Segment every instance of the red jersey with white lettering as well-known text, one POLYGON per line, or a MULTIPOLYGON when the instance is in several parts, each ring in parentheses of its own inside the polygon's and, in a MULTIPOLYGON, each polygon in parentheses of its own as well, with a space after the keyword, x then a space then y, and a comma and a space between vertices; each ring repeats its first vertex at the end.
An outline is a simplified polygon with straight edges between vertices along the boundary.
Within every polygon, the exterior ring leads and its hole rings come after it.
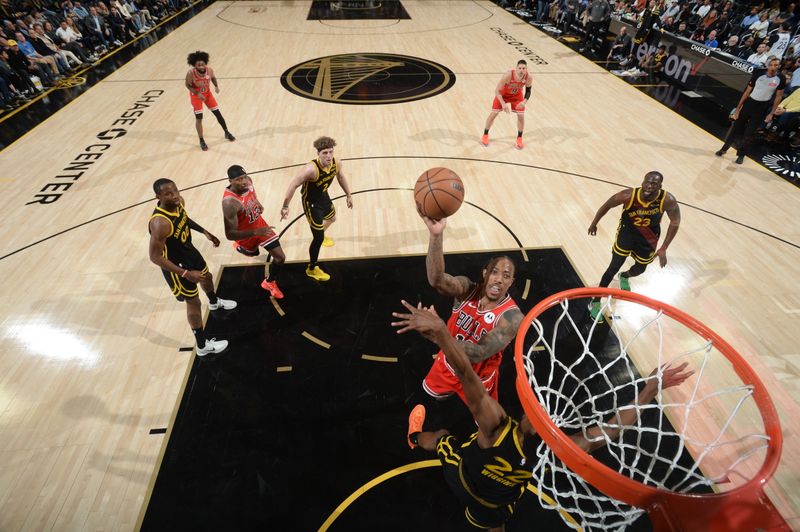
MULTIPOLYGON (((494 309, 482 311, 478 308, 483 289, 482 285, 477 285, 465 300, 454 307, 447 324, 449 333, 458 340, 477 344, 484 335, 493 330, 501 317, 506 311, 519 308, 508 294, 494 309)), ((463 388, 452 367, 447 363, 444 353, 440 350, 429 372, 423 381, 423 387, 427 393, 435 397, 443 397, 456 392, 466 404, 463 388)), ((502 361, 502 350, 486 359, 472 366, 492 398, 497 399, 497 386, 500 365, 502 361)))
POLYGON ((203 94, 208 93, 213 73, 211 67, 206 67, 206 71, 205 74, 201 74, 196 68, 191 68, 192 84, 196 92, 203 93, 203 94))
POLYGON ((526 72, 522 79, 516 79, 516 69, 511 70, 511 79, 506 83, 504 85, 500 92, 504 101, 508 102, 520 100, 524 99, 524 92, 528 79, 529 74, 526 70, 526 72))
MULTIPOLYGON (((227 198, 233 198, 242 205, 237 214, 237 229, 242 230, 250 230, 268 226, 268 225, 261 215, 262 211, 259 205, 254 188, 251 185, 247 192, 241 196, 235 193, 226 187, 223 196, 223 201, 227 198)), ((249 252, 257 251, 258 246, 268 249, 269 246, 278 240, 278 236, 274 231, 270 230, 266 236, 254 236, 243 240, 239 240, 235 242, 234 246, 239 246, 249 252)))

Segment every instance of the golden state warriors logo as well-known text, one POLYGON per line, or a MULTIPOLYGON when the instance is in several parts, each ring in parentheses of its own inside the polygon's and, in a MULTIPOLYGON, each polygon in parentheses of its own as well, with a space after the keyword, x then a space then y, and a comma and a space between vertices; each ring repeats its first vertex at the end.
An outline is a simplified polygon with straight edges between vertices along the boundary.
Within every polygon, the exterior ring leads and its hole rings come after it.
POLYGON ((72 88, 82 85, 86 83, 86 79, 82 77, 73 76, 72 77, 60 79, 55 86, 59 89, 63 89, 72 88))
POLYGON ((359 53, 329 56, 311 60, 291 68, 281 76, 281 83, 286 89, 296 95, 315 100, 334 103, 363 105, 401 103, 432 97, 448 90, 456 82, 454 73, 442 65, 424 59, 393 54, 373 53, 359 53))

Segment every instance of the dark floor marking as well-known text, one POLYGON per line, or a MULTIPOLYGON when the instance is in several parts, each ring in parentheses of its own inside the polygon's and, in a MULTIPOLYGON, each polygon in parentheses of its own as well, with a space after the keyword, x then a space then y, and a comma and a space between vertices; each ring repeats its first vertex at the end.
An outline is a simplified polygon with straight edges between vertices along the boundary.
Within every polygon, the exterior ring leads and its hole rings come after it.
MULTIPOLYGON (((451 160, 462 160, 523 167, 538 169, 556 173, 560 173, 616 186, 625 187, 624 185, 600 178, 540 166, 511 162, 472 158, 435 156, 384 156, 380 157, 374 156, 367 157, 345 158, 342 161, 385 159, 397 158, 451 160)), ((0 256, 0 260, 2 260, 61 235, 80 228, 92 223, 139 206, 151 203, 153 199, 148 199, 110 212, 70 227, 0 256)), ((789 241, 767 232, 696 206, 678 201, 682 206, 702 212, 751 230, 800 250, 800 245, 789 241)), ((251 172, 250 175, 298 167, 307 163, 300 163, 251 172)), ((225 181, 228 178, 218 178, 184 188, 180 190, 189 190, 225 181)), ((352 192, 356 194, 386 190, 406 190, 396 188, 383 188, 352 192)))
MULTIPOLYGON (((478 3, 474 0, 470 2, 488 13, 486 17, 475 22, 458 26, 451 26, 426 30, 417 30, 405 32, 386 33, 388 32, 360 33, 307 32, 283 30, 249 25, 236 22, 221 17, 225 11, 234 6, 235 2, 225 8, 216 15, 216 18, 232 25, 262 31, 277 33, 286 33, 296 35, 312 35, 335 36, 354 36, 377 35, 385 36, 417 34, 453 30, 458 30, 479 24, 493 17, 494 13, 478 3)), ((455 4, 458 3, 454 0, 451 2, 455 4)), ((251 7, 249 6, 235 6, 238 7, 251 7)))
POLYGON ((167 432, 167 428, 157 428, 153 429, 150 429, 149 434, 153 435, 156 434, 164 434, 167 432))
MULTIPOLYGON (((449 317, 452 301, 436 294, 427 284, 424 256, 325 261, 321 266, 332 275, 328 283, 313 282, 304 275, 305 264, 286 264, 279 281, 286 297, 280 301, 286 315, 279 315, 259 285, 263 276, 263 265, 228 267, 219 275, 218 294, 239 301, 238 309, 224 314, 211 313, 206 328, 209 334, 232 342, 224 354, 195 358, 143 524, 143 530, 317 530, 355 491, 395 469, 436 457, 424 452, 408 450, 405 438, 408 411, 425 396, 419 384, 431 365, 434 346, 416 334, 397 335, 389 324, 401 298, 435 304, 441 316, 449 317), (305 330, 331 344, 329 350, 313 344, 301 335, 305 330), (361 358, 364 353, 397 359, 397 363, 383 363, 361 358)), ((463 510, 448 491, 437 466, 408 470, 386 479, 349 502, 332 523, 331 530, 462 530, 463 510)), ((521 250, 503 251, 518 262, 517 278, 511 293, 525 313, 544 296, 582 285, 562 249, 529 249, 529 262, 523 262, 521 250), (525 301, 519 297, 526 278, 532 280, 531 296, 525 301)), ((527 493, 506 530, 529 530, 532 522, 541 530, 568 530, 556 512, 542 510, 532 494, 527 493)), ((457 400, 445 402, 433 416, 462 437, 475 429, 466 407, 457 400)), ((522 412, 514 388, 513 351, 507 350, 501 371, 500 400, 514 417, 522 412)), ((473 277, 494 253, 447 254, 447 272, 473 277)), ((649 530, 649 521, 642 519, 634 530, 649 530)), ((588 313, 580 309, 580 320, 588 322, 588 313)))

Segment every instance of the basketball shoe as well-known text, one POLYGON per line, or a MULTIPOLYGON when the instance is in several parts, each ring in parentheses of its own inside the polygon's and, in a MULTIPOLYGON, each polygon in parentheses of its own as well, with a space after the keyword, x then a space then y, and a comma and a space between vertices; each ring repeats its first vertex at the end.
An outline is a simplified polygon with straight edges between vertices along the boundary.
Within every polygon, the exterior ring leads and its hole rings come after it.
POLYGON ((214 354, 219 353, 227 349, 229 341, 225 340, 216 340, 216 338, 212 338, 210 339, 206 339, 205 345, 201 348, 196 348, 196 353, 198 357, 202 357, 212 353, 214 354))
POLYGON ((208 151, 209 148, 207 144, 204 139, 201 138, 199 142, 200 144, 201 149, 204 151, 208 151))
POLYGON ((412 449, 417 448, 418 444, 412 442, 411 437, 412 434, 422 432, 422 430, 426 414, 425 406, 421 404, 417 404, 412 410, 409 416, 409 423, 407 437, 408 446, 412 449))
POLYGON ((329 238, 330 237, 325 236, 323 241, 322 244, 323 247, 331 247, 335 244, 334 243, 333 239, 329 238))
POLYGON ((213 304, 209 303, 209 309, 213 311, 214 310, 222 309, 223 310, 229 310, 236 309, 237 305, 236 301, 231 300, 227 300, 217 297, 217 302, 213 304))
POLYGON ((516 140, 516 148, 519 149, 523 149, 523 142, 522 137, 517 137, 516 140))
POLYGON ((259 251, 258 248, 254 251, 250 251, 246 249, 239 245, 234 244, 234 247, 236 251, 246 256, 251 257, 255 257, 259 255, 259 251))
POLYGON ((630 291, 630 283, 629 278, 620 273, 618 277, 620 285, 620 289, 628 291, 630 291))
POLYGON ((327 281, 330 279, 330 275, 323 271, 319 266, 316 266, 312 269, 306 268, 305 272, 307 276, 318 281, 327 281))
POLYGON ((489 135, 487 134, 482 135, 482 136, 480 141, 483 146, 488 146, 489 144, 489 135))
POLYGON ((236 139, 233 135, 233 134, 226 130, 225 131, 225 138, 230 141, 232 142, 236 140, 236 139))
POLYGON ((284 296, 282 292, 279 288, 276 281, 271 281, 271 282, 266 279, 264 279, 261 284, 261 287, 269 292, 270 292, 271 296, 277 299, 282 299, 284 296))

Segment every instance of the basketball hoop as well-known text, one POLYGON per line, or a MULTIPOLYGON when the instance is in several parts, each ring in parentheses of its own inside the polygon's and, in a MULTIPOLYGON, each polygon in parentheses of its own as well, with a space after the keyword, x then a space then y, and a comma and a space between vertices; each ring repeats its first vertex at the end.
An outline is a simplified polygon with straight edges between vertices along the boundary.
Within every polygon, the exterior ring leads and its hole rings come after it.
POLYGON ((623 529, 647 510, 655 530, 789 530, 786 524, 762 490, 777 468, 782 448, 782 434, 776 410, 762 382, 742 357, 729 344, 702 323, 674 307, 629 291, 605 288, 580 288, 557 293, 539 302, 522 321, 515 343, 517 389, 526 415, 543 440, 537 449, 532 484, 556 501, 555 506, 540 499, 542 506, 566 511, 585 529, 623 529), (687 361, 696 374, 683 384, 664 393, 661 387, 661 370, 649 378, 650 369, 687 361), (580 448, 567 434, 599 426, 608 455, 602 462, 580 448), (607 312, 620 303, 623 319, 613 319, 610 328, 600 325, 602 317, 592 318, 586 308, 591 299, 607 298, 601 310, 607 312), (658 378, 658 395, 649 405, 633 402, 643 382, 658 378), (612 414, 626 408, 637 409, 637 421, 629 426, 614 425, 612 414), (656 352, 647 363, 643 377, 629 356, 656 352), (620 438, 605 437, 605 428, 619 429, 620 438))

